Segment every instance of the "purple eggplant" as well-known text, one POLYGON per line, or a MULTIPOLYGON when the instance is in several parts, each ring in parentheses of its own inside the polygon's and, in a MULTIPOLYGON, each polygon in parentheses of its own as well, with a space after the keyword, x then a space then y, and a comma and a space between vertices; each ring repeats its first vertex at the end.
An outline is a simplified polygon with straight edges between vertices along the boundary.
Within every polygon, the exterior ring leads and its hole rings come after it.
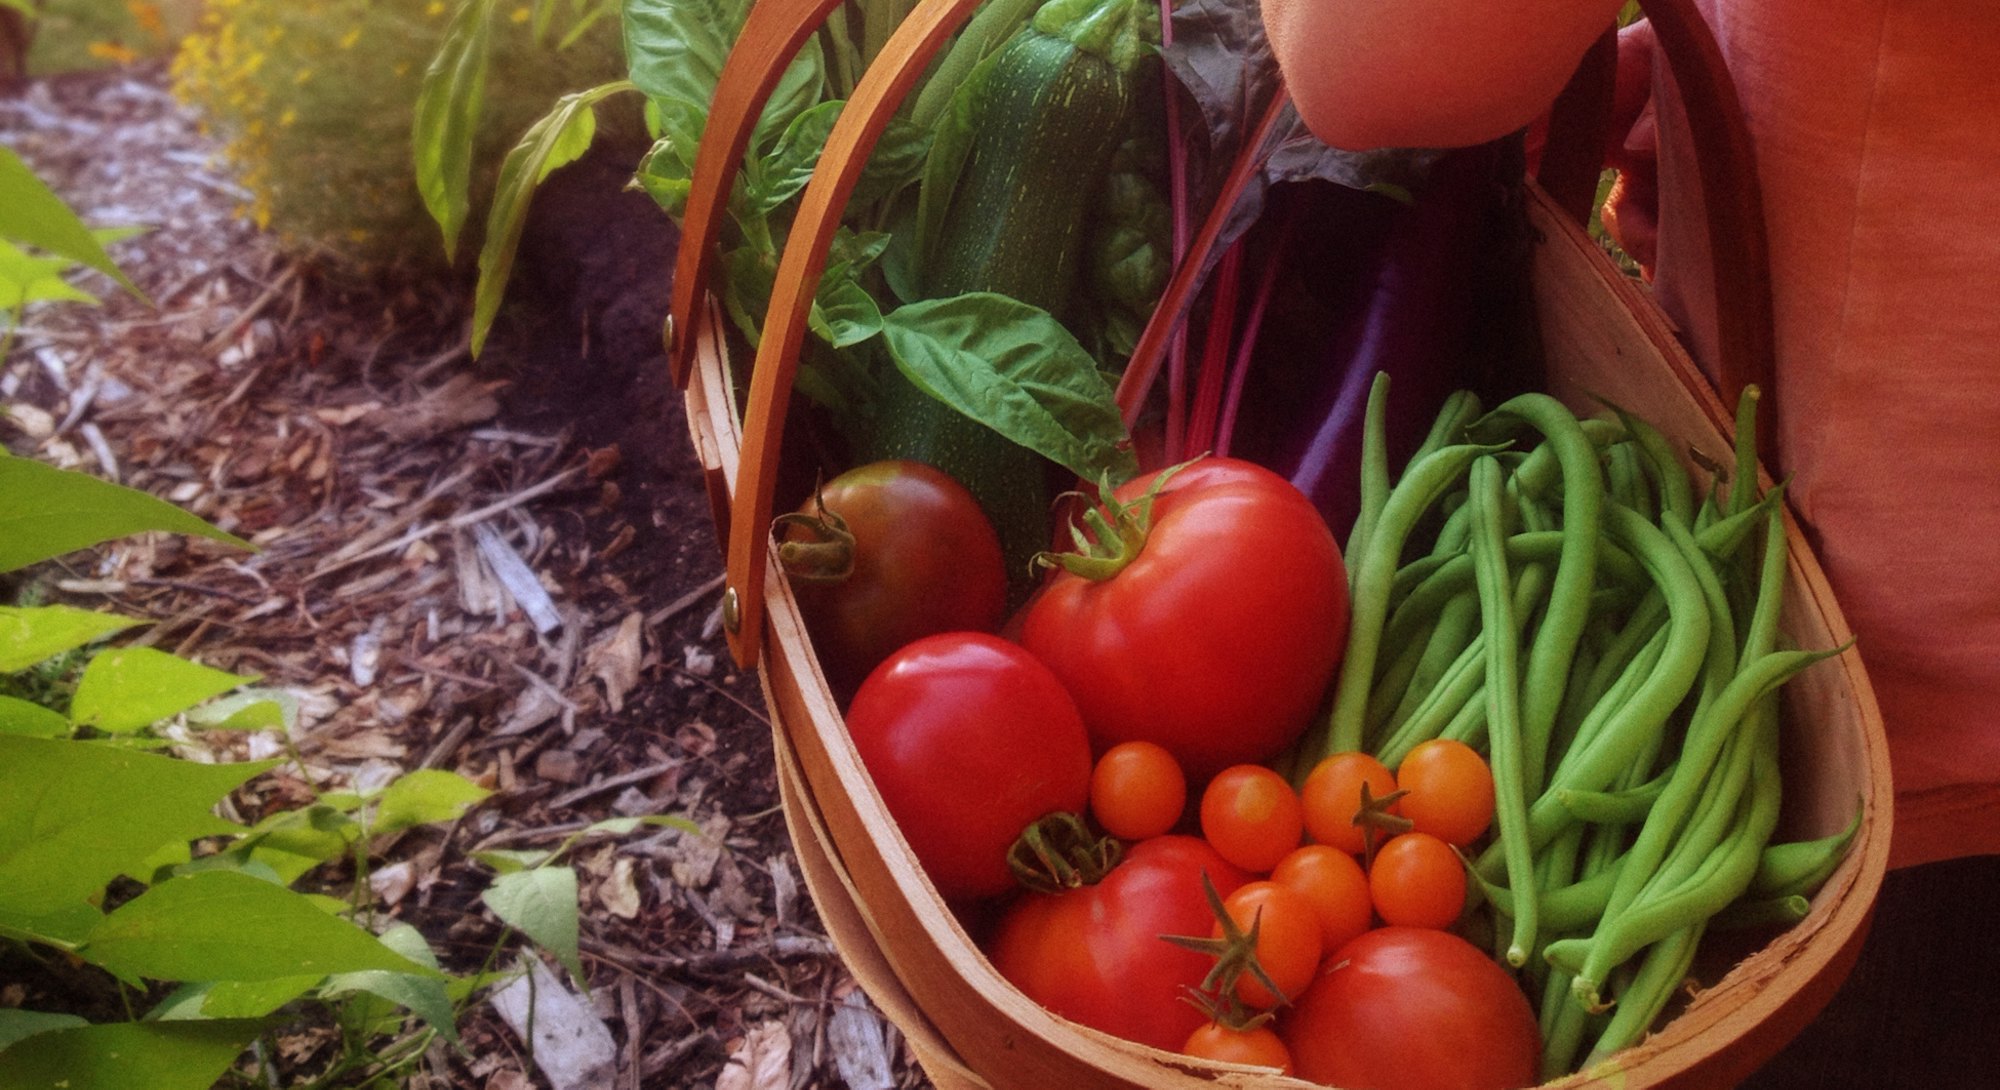
POLYGON ((1300 204, 1265 212, 1264 223, 1289 217, 1296 226, 1284 257, 1290 269, 1257 344, 1230 450, 1284 474, 1312 498, 1343 540, 1357 515, 1364 408, 1376 372, 1390 375, 1386 434, 1391 467, 1400 467, 1425 435, 1446 395, 1469 387, 1491 398, 1535 385, 1537 367, 1526 266, 1527 234, 1522 214, 1518 142, 1500 141, 1439 155, 1408 199, 1318 182, 1273 187, 1267 201, 1300 204))

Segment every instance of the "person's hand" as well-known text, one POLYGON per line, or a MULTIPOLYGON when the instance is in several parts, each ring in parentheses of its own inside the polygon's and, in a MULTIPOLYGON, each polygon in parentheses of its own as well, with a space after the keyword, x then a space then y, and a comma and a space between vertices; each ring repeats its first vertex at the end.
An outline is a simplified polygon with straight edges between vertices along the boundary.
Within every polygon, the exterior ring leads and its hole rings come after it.
POLYGON ((1657 255, 1659 209, 1657 132, 1651 92, 1654 37, 1650 24, 1642 20, 1620 31, 1616 87, 1610 136, 1605 152, 1605 165, 1617 171, 1617 177, 1598 215, 1607 233, 1635 261, 1650 282, 1657 255))

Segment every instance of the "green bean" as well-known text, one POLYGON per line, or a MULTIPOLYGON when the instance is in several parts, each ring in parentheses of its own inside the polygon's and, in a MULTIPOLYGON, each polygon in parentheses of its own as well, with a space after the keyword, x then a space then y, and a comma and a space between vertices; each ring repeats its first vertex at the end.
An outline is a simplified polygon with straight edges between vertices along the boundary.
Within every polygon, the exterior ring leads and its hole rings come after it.
POLYGON ((1461 479, 1473 459, 1498 448, 1469 444, 1445 447, 1412 464, 1391 491, 1360 555, 1349 558, 1353 565, 1349 639, 1336 685, 1332 710, 1324 723, 1315 728, 1301 751, 1308 767, 1327 754, 1360 749, 1364 737, 1366 708, 1387 611, 1390 590, 1405 541, 1420 518, 1444 492, 1461 479))
MULTIPOLYGON (((1689 566, 1662 532, 1628 511, 1614 506, 1607 513, 1606 529, 1630 551, 1665 590, 1668 617, 1659 658, 1628 698, 1607 710, 1605 721, 1593 738, 1565 754, 1543 794, 1530 806, 1528 835, 1533 843, 1543 843, 1570 821, 1553 788, 1601 789, 1650 745, 1658 745, 1658 734, 1681 702, 1701 668, 1709 635, 1708 612, 1689 566)), ((1489 867, 1489 855, 1481 858, 1482 869, 1489 867)))
POLYGON ((1365 713, 1366 737, 1375 737, 1411 688, 1418 668, 1430 647, 1429 634, 1397 643, 1384 642, 1398 649, 1385 663, 1378 663, 1378 676, 1374 681, 1365 713))
POLYGON ((1670 847, 1674 831, 1678 830, 1692 807, 1733 728, 1749 714, 1753 704, 1795 673, 1835 652, 1824 651, 1775 651, 1750 663, 1726 684, 1713 702, 1691 724, 1673 775, 1630 849, 1606 913, 1607 922, 1615 920, 1634 899, 1641 888, 1653 876, 1670 847))
MULTIPOLYGON (((1495 785, 1496 822, 1511 889, 1530 889, 1534 880, 1534 856, 1527 835, 1524 759, 1518 669, 1518 640, 1501 522, 1504 486, 1498 462, 1482 456, 1471 466, 1469 494, 1472 528, 1472 547, 1486 640, 1486 718, 1491 768, 1495 785)), ((1517 967, 1526 961, 1528 950, 1533 947, 1538 926, 1535 897, 1519 897, 1505 960, 1517 967)))
POLYGON ((1453 740, 1482 751, 1488 749, 1487 718, 1487 708, 1483 684, 1437 733, 1437 737, 1453 740))
POLYGON ((1496 407, 1484 420, 1516 419, 1542 432, 1561 467, 1563 483, 1562 518, 1565 540, 1554 576, 1545 617, 1530 646, 1521 713, 1523 786, 1529 791, 1541 791, 1548 754, 1548 745, 1570 664, 1586 620, 1597 568, 1597 545, 1604 506, 1604 485, 1596 450, 1577 418, 1562 404, 1546 394, 1530 393, 1516 396, 1496 407))
MULTIPOLYGON (((1464 706, 1478 699, 1485 678, 1486 644, 1484 632, 1476 629, 1455 660, 1447 667, 1434 688, 1415 705, 1408 718, 1399 723, 1375 749, 1376 756, 1393 769, 1411 749, 1428 738, 1450 735, 1464 742, 1483 721, 1468 719, 1464 706), (1455 726, 1461 734, 1452 735, 1455 726)), ((1513 594, 1515 624, 1524 621, 1546 583, 1547 571, 1544 565, 1532 564, 1524 567, 1513 594)))
POLYGON ((1558 788, 1555 794, 1565 809, 1579 821, 1595 824, 1634 824, 1642 821, 1664 788, 1668 773, 1663 773, 1639 786, 1621 791, 1588 791, 1558 788))
POLYGON ((1686 978, 1691 966, 1704 927, 1695 924, 1654 945, 1631 982, 1624 988, 1617 1008, 1580 1068, 1591 1068, 1639 1040, 1650 1028, 1686 978))
POLYGON ((1854 816, 1843 830, 1825 837, 1767 845, 1763 852, 1748 892, 1752 896, 1762 898, 1780 898, 1790 895, 1812 895, 1830 876, 1844 859, 1861 823, 1862 811, 1858 806, 1854 816))
POLYGON ((1650 520, 1657 520, 1657 508, 1643 464, 1643 456, 1632 443, 1621 443, 1606 450, 1603 463, 1609 497, 1638 512, 1650 520))
POLYGON ((1740 900, 1726 907, 1710 921, 1710 930, 1744 930, 1791 926, 1803 920, 1811 912, 1811 901, 1804 894, 1793 893, 1766 897, 1740 900))
MULTIPOLYGON (((1617 875, 1616 860, 1612 864, 1566 884, 1542 890, 1537 896, 1541 930, 1551 932, 1575 931, 1595 926, 1600 919, 1617 875)), ((1499 915, 1514 916, 1514 890, 1481 877, 1474 868, 1469 871, 1482 896, 1499 915)))
POLYGON ((1348 539, 1344 555, 1353 556, 1365 550, 1370 534, 1390 491, 1390 480, 1386 433, 1386 405, 1390 378, 1386 371, 1376 372, 1372 381, 1364 412, 1358 495, 1359 509, 1348 539))
POLYGON ((1411 455, 1409 462, 1413 464, 1439 449, 1462 441, 1466 429, 1484 413, 1479 396, 1469 390, 1461 389, 1447 395, 1425 438, 1411 455))
POLYGON ((1635 445, 1643 456, 1643 466, 1652 479, 1659 498, 1659 510, 1673 512, 1691 524, 1695 518, 1696 509, 1688 476, 1674 455, 1669 440, 1650 423, 1617 405, 1605 402, 1625 426, 1635 445))
POLYGON ((1734 453, 1735 459, 1735 476, 1731 486, 1728 509, 1730 513, 1739 513, 1749 509, 1755 501, 1758 476, 1755 417, 1756 409, 1762 394, 1758 386, 1749 383, 1740 392, 1735 419, 1734 453))
POLYGON ((1622 963, 1642 949, 1714 915, 1744 892, 1754 875, 1761 852, 1778 820, 1779 805, 1776 721, 1760 725, 1759 738, 1755 740, 1755 777, 1765 788, 1748 793, 1746 819, 1727 842, 1709 854, 1705 863, 1671 891, 1647 900, 1622 913, 1607 912, 1573 985, 1580 999, 1595 1007, 1599 1000, 1595 989, 1610 968, 1622 963))
POLYGON ((1440 733, 1464 705, 1481 691, 1485 679, 1486 639, 1484 633, 1476 633, 1440 678, 1436 685, 1374 750, 1379 760, 1393 769, 1417 743, 1440 733))
MULTIPOLYGON (((1434 554, 1411 561, 1398 570, 1392 583, 1391 596, 1395 603, 1386 628, 1385 640, 1408 639, 1408 633, 1425 618, 1471 588, 1474 573, 1469 553, 1462 551, 1448 555, 1434 554)), ((1560 530, 1522 532, 1507 537, 1506 552, 1510 564, 1557 560, 1564 540, 1560 530)), ((1643 569, 1626 550, 1602 541, 1599 556, 1599 582, 1624 587, 1640 585, 1647 578, 1643 569)))
MULTIPOLYGON (((1422 653, 1408 682, 1385 719, 1378 721, 1371 712, 1370 728, 1379 741, 1382 735, 1394 733, 1437 687, 1451 666, 1477 636, 1479 627, 1477 598, 1469 593, 1461 593, 1447 601, 1437 613, 1428 638, 1422 646, 1422 653)), ((1398 626, 1393 618, 1388 629, 1393 635, 1398 626)))

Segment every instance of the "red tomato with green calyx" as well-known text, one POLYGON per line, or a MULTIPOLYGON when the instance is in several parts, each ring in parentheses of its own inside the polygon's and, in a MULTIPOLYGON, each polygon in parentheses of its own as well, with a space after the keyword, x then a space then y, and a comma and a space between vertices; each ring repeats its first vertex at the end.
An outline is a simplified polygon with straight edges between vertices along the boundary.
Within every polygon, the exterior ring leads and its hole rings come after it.
POLYGON ((1072 700, 1052 672, 1020 647, 990 634, 963 632, 926 636, 895 652, 864 680, 846 715, 847 729, 885 804, 942 897, 957 901, 991 897, 1016 888, 1006 854, 1026 827, 1053 812, 1081 813, 1088 797, 1092 760, 1085 730, 1072 700))
POLYGON ((778 551, 812 635, 822 668, 838 692, 850 694, 871 669, 896 649, 920 637, 947 631, 996 631, 1006 609, 1006 576, 997 533, 971 493, 956 480, 927 464, 890 459, 853 468, 823 484, 801 510, 777 520, 785 530, 778 551))
POLYGON ((1537 1084, 1541 1041, 1536 1016, 1511 974, 1471 943, 1446 931, 1389 926, 1366 932, 1329 956, 1324 970, 1280 1022, 1298 1077, 1330 1085, 1370 1090, 1508 1090, 1537 1084))
POLYGON ((1212 456, 1135 480, 1115 490, 1112 507, 1090 518, 1092 549, 1047 557, 1058 569, 1021 615, 1019 640, 1054 669, 1075 696, 1098 749, 1137 738, 1162 744, 1179 759, 1191 782, 1202 782, 1229 764, 1262 762, 1297 738, 1315 711, 1345 647, 1349 601, 1339 548, 1321 516, 1300 491, 1267 468, 1212 456))
POLYGON ((1207 935, 1216 921, 1201 880, 1205 873, 1224 897, 1250 878, 1224 860, 1199 838, 1171 834, 1136 843, 1100 882, 1056 894, 1025 893, 1002 916, 987 953, 998 971, 1033 1000, 1062 1017, 1123 1038, 1169 1050, 1178 1050, 1209 1017, 1182 997, 1201 983, 1214 963, 1212 956, 1170 943, 1161 936, 1207 935))

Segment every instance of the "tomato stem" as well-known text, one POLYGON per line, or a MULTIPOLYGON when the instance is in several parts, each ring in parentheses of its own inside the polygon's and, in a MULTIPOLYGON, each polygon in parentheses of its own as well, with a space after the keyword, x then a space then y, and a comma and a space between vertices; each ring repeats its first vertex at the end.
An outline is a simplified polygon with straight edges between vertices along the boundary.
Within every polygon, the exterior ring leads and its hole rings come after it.
POLYGON ((1056 812, 1047 815, 1026 827, 1008 851, 1007 860, 1010 870, 1023 886, 1036 892, 1057 893, 1094 884, 1103 879, 1122 858, 1123 846, 1117 839, 1092 833, 1079 815, 1069 812, 1056 812))
POLYGON ((814 495, 814 511, 783 514, 774 519, 774 527, 799 527, 809 536, 805 539, 780 541, 777 558, 789 577, 802 582, 817 584, 835 584, 843 582, 853 574, 855 563, 856 539, 843 518, 826 508, 817 489, 814 495))
POLYGON ((1153 504, 1172 477, 1205 454, 1160 471, 1143 494, 1126 504, 1116 500, 1107 475, 1100 487, 1101 506, 1087 507, 1081 516, 1082 527, 1072 522, 1069 529, 1077 550, 1073 552, 1043 551, 1033 558, 1038 569, 1060 568, 1097 583, 1110 580, 1140 556, 1151 530, 1153 504))
POLYGON ((1210 1014, 1212 1020, 1237 1028, 1245 1028, 1256 1023, 1237 994, 1238 982, 1247 972, 1284 1006, 1291 1001, 1266 972, 1257 957, 1257 944, 1261 930, 1262 905, 1258 906, 1247 933, 1231 916, 1208 874, 1202 873, 1204 891, 1221 933, 1214 937, 1161 935, 1164 941, 1214 957, 1216 961, 1197 989, 1193 989, 1189 1001, 1210 1014))

